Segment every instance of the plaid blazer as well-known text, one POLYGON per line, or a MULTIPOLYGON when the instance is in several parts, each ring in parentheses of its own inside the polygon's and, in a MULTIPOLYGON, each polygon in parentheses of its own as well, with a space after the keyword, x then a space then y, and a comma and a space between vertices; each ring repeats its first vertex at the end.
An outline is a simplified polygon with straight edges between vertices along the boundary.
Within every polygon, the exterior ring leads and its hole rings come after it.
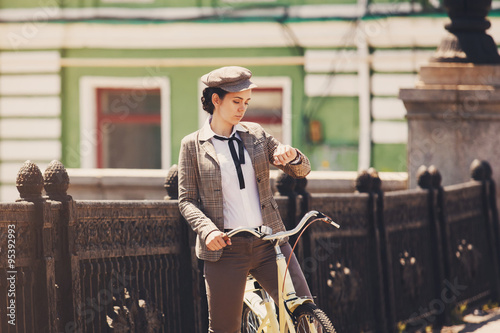
MULTIPOLYGON (((205 244, 205 239, 210 232, 217 230, 224 231, 223 204, 221 178, 221 172, 215 149, 210 139, 210 134, 203 128, 182 138, 178 167, 179 197, 179 209, 183 216, 197 234, 196 245, 196 254, 199 259, 211 261, 217 261, 220 257, 223 250, 215 251, 208 250, 205 244)), ((263 129, 258 123, 242 122, 240 123, 248 132, 238 132, 249 154, 255 173, 260 199, 261 209, 264 225, 271 227, 274 233, 284 230, 284 226, 271 190, 269 177, 270 165, 273 160, 273 153, 280 143, 263 129)), ((306 156, 299 152, 302 158, 301 163, 294 165, 278 166, 281 170, 295 178, 304 178, 310 171, 310 163, 306 156)))

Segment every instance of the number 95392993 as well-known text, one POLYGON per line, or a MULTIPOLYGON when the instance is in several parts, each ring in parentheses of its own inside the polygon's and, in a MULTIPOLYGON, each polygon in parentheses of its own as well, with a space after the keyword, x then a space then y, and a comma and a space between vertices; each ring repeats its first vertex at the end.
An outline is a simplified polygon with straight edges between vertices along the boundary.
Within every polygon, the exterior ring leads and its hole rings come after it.
POLYGON ((7 252, 8 266, 10 270, 14 270, 15 269, 16 249, 16 234, 15 225, 12 224, 8 226, 7 247, 7 252))

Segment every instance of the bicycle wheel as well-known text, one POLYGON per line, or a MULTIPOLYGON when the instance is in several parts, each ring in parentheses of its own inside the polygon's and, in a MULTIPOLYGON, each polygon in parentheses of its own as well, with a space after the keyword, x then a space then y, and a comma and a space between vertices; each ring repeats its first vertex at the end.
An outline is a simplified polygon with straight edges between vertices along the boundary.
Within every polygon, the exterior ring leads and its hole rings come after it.
POLYGON ((258 329, 261 323, 259 317, 252 310, 252 309, 245 304, 243 309, 242 318, 241 332, 244 333, 258 333, 258 329))
POLYGON ((293 315, 296 320, 295 328, 297 333, 337 333, 333 325, 327 315, 314 304, 310 303, 305 303, 296 308, 293 315))

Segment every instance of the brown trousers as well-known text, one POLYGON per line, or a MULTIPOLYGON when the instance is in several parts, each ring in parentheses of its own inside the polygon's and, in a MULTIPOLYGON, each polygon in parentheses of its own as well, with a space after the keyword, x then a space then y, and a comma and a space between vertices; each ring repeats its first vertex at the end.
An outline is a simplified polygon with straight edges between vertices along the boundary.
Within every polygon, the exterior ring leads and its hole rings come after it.
MULTIPOLYGON (((276 255, 272 244, 268 241, 264 241, 252 236, 236 236, 231 239, 233 245, 225 247, 221 258, 215 262, 204 261, 204 270, 209 312, 209 332, 218 333, 239 333, 241 328, 241 319, 243 307, 243 299, 247 275, 252 274, 273 299, 277 301, 278 289, 276 255)), ((298 296, 311 296, 307 283, 294 253, 290 263, 289 272, 298 296)), ((291 253, 291 246, 287 242, 280 247, 287 261, 291 253)))

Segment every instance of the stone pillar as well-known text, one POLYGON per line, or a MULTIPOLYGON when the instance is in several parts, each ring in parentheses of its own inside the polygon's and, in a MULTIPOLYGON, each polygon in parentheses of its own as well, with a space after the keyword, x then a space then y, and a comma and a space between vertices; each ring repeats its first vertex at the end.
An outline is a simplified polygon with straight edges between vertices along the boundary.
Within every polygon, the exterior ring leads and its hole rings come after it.
POLYGON ((407 110, 408 128, 408 171, 410 188, 415 188, 417 184, 416 173, 421 165, 435 165, 441 172, 443 186, 468 181, 470 177, 469 167, 474 159, 488 160, 492 166, 494 179, 500 185, 500 57, 493 39, 484 32, 491 24, 485 19, 491 5, 491 0, 472 0, 454 1, 450 0, 444 2, 452 22, 445 26, 449 33, 443 40, 436 53, 429 63, 420 69, 420 76, 415 88, 409 89, 401 89, 400 96, 407 110))

